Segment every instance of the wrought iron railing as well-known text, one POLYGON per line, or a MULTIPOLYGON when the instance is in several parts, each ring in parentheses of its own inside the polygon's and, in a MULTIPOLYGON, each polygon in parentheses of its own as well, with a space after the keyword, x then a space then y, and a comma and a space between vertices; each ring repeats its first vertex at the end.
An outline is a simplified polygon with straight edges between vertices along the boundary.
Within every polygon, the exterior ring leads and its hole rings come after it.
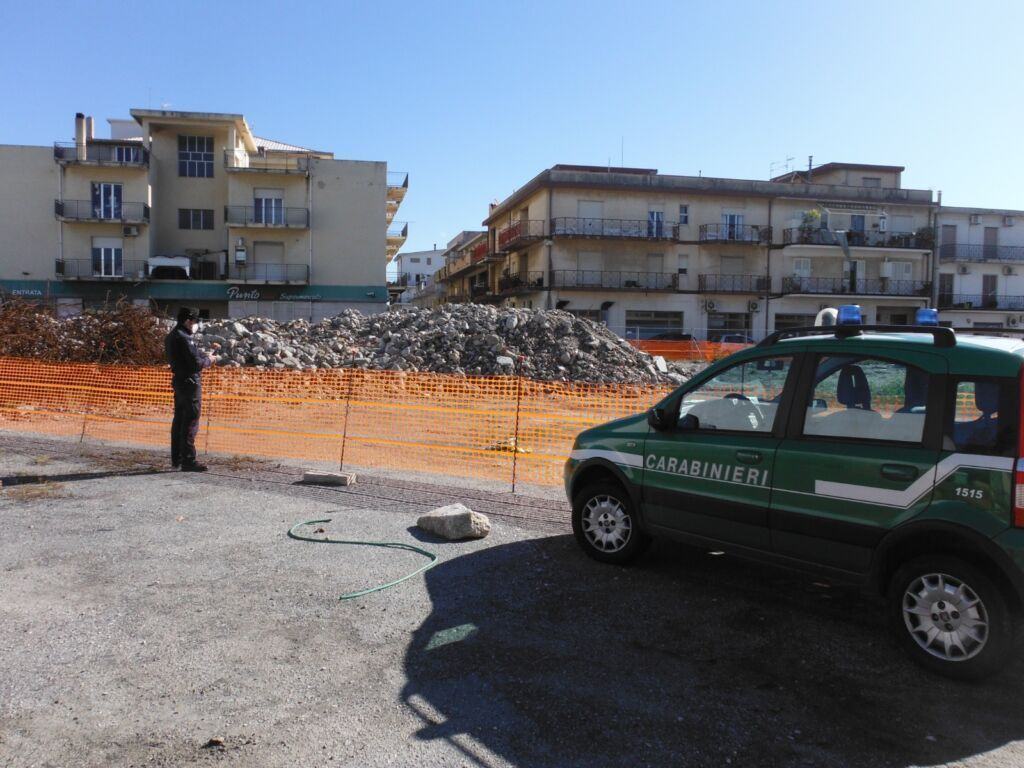
POLYGON ((940 309, 988 309, 1014 311, 1024 311, 1024 296, 1013 296, 982 294, 946 294, 940 293, 938 299, 938 305, 940 309))
MULTIPOLYGON (((929 250, 933 247, 934 241, 930 236, 918 235, 911 233, 873 231, 847 231, 845 235, 847 243, 850 247, 868 247, 929 250)), ((840 246, 839 236, 829 229, 814 229, 798 227, 785 229, 783 233, 783 243, 794 245, 819 245, 840 246)))
POLYGON ((957 261, 980 262, 990 261, 1009 262, 1024 262, 1024 246, 1007 246, 980 244, 945 243, 939 246, 940 261, 957 261))
POLYGON ((717 223, 699 225, 699 240, 703 242, 715 242, 748 243, 754 244, 761 243, 769 243, 771 239, 771 228, 766 226, 717 223))
POLYGON ((78 147, 74 142, 55 142, 54 147, 54 157, 57 161, 67 163, 83 162, 101 164, 132 166, 148 166, 150 158, 150 151, 139 143, 108 144, 86 143, 84 160, 79 158, 78 147))
POLYGON ((544 272, 540 271, 530 271, 523 273, 514 273, 500 277, 498 287, 500 292, 505 293, 524 292, 544 289, 544 272))
POLYGON ((113 204, 95 203, 89 200, 54 200, 54 208, 56 216, 67 221, 91 221, 125 223, 148 223, 150 219, 150 208, 147 204, 135 202, 121 202, 113 204))
POLYGON ((599 290, 669 291, 674 291, 677 286, 677 273, 642 272, 638 271, 567 270, 553 270, 549 287, 558 289, 599 290))
POLYGON ((643 220, 567 217, 557 217, 552 220, 551 235, 557 237, 672 240, 678 237, 678 225, 670 222, 643 220))
POLYGON ((227 170, 256 171, 272 173, 290 173, 303 174, 309 171, 309 157, 272 153, 250 153, 239 150, 225 150, 224 155, 224 163, 227 170))
POLYGON ((265 263, 248 263, 243 265, 239 264, 230 264, 228 270, 228 280, 238 282, 267 282, 290 283, 309 283, 309 266, 305 264, 265 263))
POLYGON ((870 295, 924 296, 929 294, 931 284, 926 281, 887 279, 858 279, 823 277, 794 277, 783 277, 782 286, 783 293, 826 294, 830 295, 841 294, 870 295))
POLYGON ((225 206, 225 221, 230 226, 286 227, 309 228, 309 212, 308 208, 290 207, 240 206, 225 206))
POLYGON ((146 260, 128 260, 108 258, 104 259, 57 259, 55 267, 55 272, 58 279, 64 279, 118 281, 138 281, 148 279, 148 269, 146 260))
POLYGON ((699 274, 698 279, 698 290, 702 292, 723 293, 763 293, 768 291, 769 281, 767 277, 762 275, 737 275, 699 274))
POLYGON ((545 237, 545 222, 541 220, 522 220, 502 229, 498 233, 498 246, 502 249, 509 249, 526 242, 537 240, 545 237))

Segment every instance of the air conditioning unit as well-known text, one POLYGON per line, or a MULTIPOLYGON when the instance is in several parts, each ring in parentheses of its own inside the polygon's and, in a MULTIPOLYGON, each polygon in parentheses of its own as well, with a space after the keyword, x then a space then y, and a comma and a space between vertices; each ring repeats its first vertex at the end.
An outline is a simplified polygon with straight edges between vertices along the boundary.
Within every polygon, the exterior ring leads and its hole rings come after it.
POLYGON ((1015 274, 1014 268, 1010 266, 1004 266, 1002 269, 1002 274, 1005 276, 1011 276, 1015 274))
POLYGON ((706 300, 703 305, 704 312, 714 312, 716 309, 716 303, 712 300, 706 300))
POLYGON ((1014 225, 1014 217, 1008 215, 1003 217, 1003 226, 1009 227, 1014 225))
POLYGON ((969 217, 969 224, 976 225, 981 223, 981 214, 971 214, 969 217))
POLYGON ((967 266, 962 265, 957 267, 957 274, 961 275, 965 275, 969 274, 969 270, 967 266))
POLYGON ((894 266, 892 262, 883 262, 880 266, 880 278, 892 278, 894 275, 894 266))
POLYGON ((134 237, 139 235, 139 227, 132 225, 123 226, 123 236, 128 237, 134 237))
POLYGON ((749 313, 755 313, 759 311, 760 307, 759 302, 751 300, 752 301, 748 301, 747 308, 749 313))
POLYGON ((1019 325, 1019 320, 1017 316, 1011 315, 1007 317, 1007 322, 1011 327, 1015 327, 1019 325))

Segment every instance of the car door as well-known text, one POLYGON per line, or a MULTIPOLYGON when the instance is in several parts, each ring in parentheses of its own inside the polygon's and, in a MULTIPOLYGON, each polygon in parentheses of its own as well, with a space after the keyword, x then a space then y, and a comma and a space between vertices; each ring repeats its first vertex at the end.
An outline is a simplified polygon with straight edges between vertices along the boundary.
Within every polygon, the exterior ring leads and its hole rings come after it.
POLYGON ((913 351, 899 352, 848 341, 809 357, 804 365, 784 439, 777 449, 770 513, 772 547, 776 554, 860 574, 868 570, 875 546, 888 530, 921 512, 930 502, 939 450, 945 359, 938 355, 913 351))
POLYGON ((684 388, 667 411, 667 428, 650 432, 645 444, 643 497, 645 521, 650 525, 701 536, 718 541, 767 550, 770 545, 767 517, 775 450, 783 434, 787 381, 794 380, 794 355, 775 354, 751 358, 709 372, 689 388, 684 388))

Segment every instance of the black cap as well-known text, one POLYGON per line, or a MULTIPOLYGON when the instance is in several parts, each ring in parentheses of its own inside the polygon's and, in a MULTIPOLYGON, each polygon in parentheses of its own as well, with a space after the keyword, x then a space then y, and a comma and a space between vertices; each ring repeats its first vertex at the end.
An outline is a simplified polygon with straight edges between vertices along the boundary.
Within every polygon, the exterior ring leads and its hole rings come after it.
POLYGON ((198 320, 198 313, 194 308, 182 306, 179 310, 177 316, 177 323, 182 324, 190 320, 198 320))

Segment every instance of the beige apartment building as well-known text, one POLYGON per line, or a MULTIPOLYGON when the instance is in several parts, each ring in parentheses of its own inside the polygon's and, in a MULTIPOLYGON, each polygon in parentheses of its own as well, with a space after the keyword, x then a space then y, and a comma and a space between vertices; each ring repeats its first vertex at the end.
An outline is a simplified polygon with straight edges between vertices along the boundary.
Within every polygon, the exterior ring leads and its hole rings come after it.
POLYGON ((283 319, 324 317, 351 306, 370 312, 387 308, 386 266, 405 240, 407 228, 394 220, 409 185, 406 174, 388 174, 386 163, 335 159, 332 153, 256 137, 241 114, 132 109, 130 119, 110 119, 110 137, 97 138, 92 117, 75 115, 74 140, 43 147, 0 146, 0 290, 9 294, 52 300, 66 314, 119 297, 173 311, 179 304, 194 304, 207 317, 235 317, 256 314, 283 319))
POLYGON ((446 286, 447 301, 500 302, 515 306, 558 308, 603 322, 624 336, 646 338, 662 334, 690 334, 696 338, 761 337, 769 329, 809 325, 822 307, 845 303, 860 303, 869 323, 912 323, 916 309, 931 304, 935 205, 930 190, 904 189, 901 184, 902 167, 831 163, 807 171, 790 173, 766 181, 668 175, 649 169, 557 165, 540 173, 503 202, 493 206, 484 222, 487 232, 465 242, 436 278, 446 286))

